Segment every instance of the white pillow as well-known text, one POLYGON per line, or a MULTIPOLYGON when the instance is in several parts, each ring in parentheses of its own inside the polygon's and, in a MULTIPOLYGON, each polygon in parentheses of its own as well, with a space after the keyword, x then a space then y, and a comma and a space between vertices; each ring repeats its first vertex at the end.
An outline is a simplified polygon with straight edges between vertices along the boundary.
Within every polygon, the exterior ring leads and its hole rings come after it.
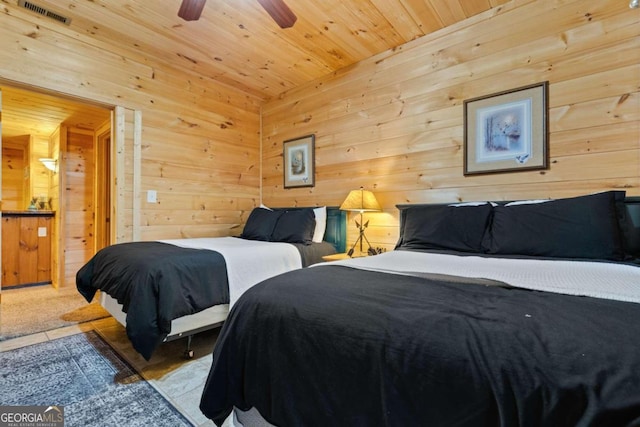
POLYGON ((522 200, 518 201, 510 202, 504 205, 505 207, 512 206, 522 205, 535 204, 545 203, 551 201, 551 199, 533 199, 529 200, 522 200))
POLYGON ((448 206, 455 207, 465 207, 482 206, 488 204, 486 203, 491 203, 494 207, 496 204, 492 202, 482 201, 469 201, 471 202, 467 202, 453 203, 448 205, 448 206))
POLYGON ((322 242, 323 240, 326 229, 326 221, 327 215, 326 206, 313 209, 315 217, 316 223, 314 233, 312 239, 313 242, 318 243, 322 242))

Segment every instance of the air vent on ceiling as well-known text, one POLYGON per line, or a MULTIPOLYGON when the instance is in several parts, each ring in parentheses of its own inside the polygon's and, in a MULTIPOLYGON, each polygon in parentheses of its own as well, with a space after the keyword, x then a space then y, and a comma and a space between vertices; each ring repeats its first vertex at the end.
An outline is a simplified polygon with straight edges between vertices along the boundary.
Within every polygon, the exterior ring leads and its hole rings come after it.
POLYGON ((71 21, 71 18, 66 17, 45 8, 37 5, 29 1, 23 0, 19 0, 18 4, 19 6, 39 14, 55 20, 65 24, 69 25, 71 21))

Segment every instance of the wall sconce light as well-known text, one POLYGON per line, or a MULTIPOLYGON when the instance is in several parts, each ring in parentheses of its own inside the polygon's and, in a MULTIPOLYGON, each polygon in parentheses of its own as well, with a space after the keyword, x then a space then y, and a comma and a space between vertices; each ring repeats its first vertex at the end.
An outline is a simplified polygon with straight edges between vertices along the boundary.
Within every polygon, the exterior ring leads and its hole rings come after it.
POLYGON ((49 158, 40 158, 39 161, 42 162, 45 167, 49 170, 53 172, 57 172, 57 159, 49 158))
POLYGON ((640 5, 639 0, 631 0, 629 4, 629 7, 632 9, 638 8, 640 5))
POLYGON ((352 190, 344 201, 340 207, 341 210, 356 211, 360 213, 360 224, 356 220, 356 225, 359 231, 359 236, 352 247, 347 254, 352 257, 355 247, 359 242, 360 252, 361 254, 363 251, 363 240, 367 241, 370 250, 371 246, 364 233, 365 229, 368 227, 369 221, 363 224, 363 212, 381 211, 381 208, 373 193, 370 191, 364 190, 362 187, 358 190, 352 190))

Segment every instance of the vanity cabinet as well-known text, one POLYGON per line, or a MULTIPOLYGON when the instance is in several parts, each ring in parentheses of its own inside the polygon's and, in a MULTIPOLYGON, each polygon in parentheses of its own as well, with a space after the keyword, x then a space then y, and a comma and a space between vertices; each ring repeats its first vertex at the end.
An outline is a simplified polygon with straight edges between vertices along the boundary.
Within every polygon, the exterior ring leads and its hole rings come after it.
POLYGON ((51 246, 52 241, 51 234, 54 213, 50 211, 2 211, 2 288, 20 285, 39 284, 51 283, 51 261, 52 257, 51 246))

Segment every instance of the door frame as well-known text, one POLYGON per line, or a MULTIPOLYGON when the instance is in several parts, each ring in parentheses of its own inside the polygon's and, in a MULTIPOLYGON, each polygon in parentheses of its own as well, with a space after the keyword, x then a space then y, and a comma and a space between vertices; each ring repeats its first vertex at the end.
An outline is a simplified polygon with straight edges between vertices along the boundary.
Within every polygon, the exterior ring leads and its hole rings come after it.
POLYGON ((113 118, 114 115, 112 110, 110 120, 104 124, 95 131, 95 139, 94 143, 95 147, 94 154, 95 174, 94 193, 95 199, 94 203, 95 209, 94 234, 94 252, 111 244, 113 234, 113 226, 111 220, 112 207, 111 198, 113 191, 112 184, 111 162, 112 164, 113 118))

